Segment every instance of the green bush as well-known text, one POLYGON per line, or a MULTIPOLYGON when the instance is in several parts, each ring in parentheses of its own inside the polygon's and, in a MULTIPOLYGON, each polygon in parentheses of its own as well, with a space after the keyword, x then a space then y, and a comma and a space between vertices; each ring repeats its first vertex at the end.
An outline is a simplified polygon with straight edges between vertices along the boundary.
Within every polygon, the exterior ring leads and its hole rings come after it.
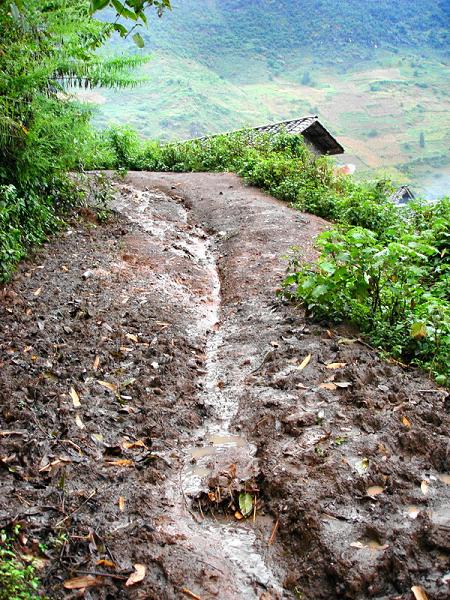
POLYGON ((319 258, 314 264, 303 265, 295 253, 290 262, 290 272, 284 282, 285 293, 292 298, 300 300, 312 316, 337 321, 348 320, 368 334, 375 345, 387 350, 404 361, 415 363, 429 369, 441 383, 450 384, 450 265, 450 199, 444 199, 432 206, 418 205, 408 208, 397 228, 385 231, 382 237, 373 231, 359 227, 342 227, 322 233, 318 238, 319 258))
POLYGON ((32 192, 24 196, 19 196, 17 190, 12 184, 8 186, 0 186, 0 283, 8 280, 12 274, 17 263, 24 256, 31 245, 41 243, 47 238, 48 234, 55 231, 62 222, 55 213, 53 199, 48 196, 39 196, 32 192))
POLYGON ((36 576, 34 564, 25 564, 18 558, 14 549, 14 545, 15 537, 10 537, 3 529, 0 533, 0 600, 38 600, 43 597, 38 593, 40 586, 40 581, 36 576))

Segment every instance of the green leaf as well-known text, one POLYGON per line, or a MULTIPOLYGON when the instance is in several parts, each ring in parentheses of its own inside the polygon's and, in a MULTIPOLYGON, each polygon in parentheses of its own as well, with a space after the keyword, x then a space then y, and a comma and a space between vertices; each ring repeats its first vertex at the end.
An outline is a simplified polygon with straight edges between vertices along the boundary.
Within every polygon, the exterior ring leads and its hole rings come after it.
POLYGON ((244 517, 248 516, 252 513, 253 509, 253 497, 251 494, 242 492, 239 496, 239 505, 240 511, 244 517))
POLYGON ((136 13, 128 9, 118 0, 111 0, 111 1, 113 5, 116 10, 117 14, 128 19, 130 19, 134 21, 137 21, 138 17, 137 17, 136 13))
POLYGON ((141 35, 139 33, 135 33, 132 37, 132 38, 134 42, 139 48, 143 48, 145 44, 143 39, 141 35))
POLYGON ((109 0, 91 0, 91 12, 93 13, 104 8, 109 4, 109 0))
POLYGON ((412 324, 411 331, 411 336, 415 339, 422 339, 426 337, 427 337, 427 331, 426 324, 422 322, 417 322, 412 324))
POLYGON ((127 28, 123 25, 119 23, 115 23, 113 26, 114 30, 115 30, 119 33, 121 37, 127 37, 125 36, 129 33, 128 32, 127 28))

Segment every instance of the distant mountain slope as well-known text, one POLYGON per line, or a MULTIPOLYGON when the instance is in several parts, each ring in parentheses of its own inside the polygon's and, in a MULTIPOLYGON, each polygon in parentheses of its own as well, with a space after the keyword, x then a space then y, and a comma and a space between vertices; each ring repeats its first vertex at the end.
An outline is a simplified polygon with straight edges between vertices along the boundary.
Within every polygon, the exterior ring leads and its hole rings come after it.
MULTIPOLYGON (((133 124, 144 136, 166 140, 187 138, 316 113, 346 147, 345 159, 356 163, 358 171, 387 172, 402 182, 409 177, 417 180, 442 175, 449 165, 448 150, 450 142, 450 81, 446 57, 449 48, 450 0, 172 0, 174 9, 157 20, 151 18, 149 30, 142 32, 153 59, 142 69, 149 82, 135 89, 93 94, 93 99, 103 103, 96 118, 100 127, 112 122, 133 124), (418 143, 424 134, 425 145, 418 143)), ((139 52, 132 42, 114 39, 111 50, 139 52)))
POLYGON ((217 58, 229 53, 251 54, 255 52, 262 53, 276 61, 283 58, 285 52, 300 48, 315 49, 326 54, 333 50, 349 52, 357 57, 358 51, 376 47, 395 48, 407 46, 446 49, 449 45, 450 0, 229 0, 173 0, 174 11, 167 15, 145 35, 150 47, 166 48, 200 60, 209 66, 217 58))

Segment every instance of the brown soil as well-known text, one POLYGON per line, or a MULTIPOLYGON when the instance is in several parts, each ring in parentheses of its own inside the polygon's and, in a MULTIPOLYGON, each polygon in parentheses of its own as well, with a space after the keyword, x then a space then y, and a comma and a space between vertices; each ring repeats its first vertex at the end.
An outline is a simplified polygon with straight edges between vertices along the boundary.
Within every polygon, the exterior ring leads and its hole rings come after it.
POLYGON ((37 556, 43 588, 49 598, 256 599, 411 599, 411 586, 422 586, 430 599, 447 599, 449 580, 449 395, 420 373, 383 360, 353 333, 307 323, 300 310, 275 298, 286 265, 282 258, 294 243, 308 260, 314 257, 314 237, 328 225, 322 219, 294 211, 230 175, 130 173, 124 182, 118 182, 114 213, 107 224, 99 225, 89 210, 78 216, 67 230, 21 266, 13 282, 1 291, 0 477, 1 481, 0 527, 23 526, 15 549, 24 556, 37 556), (64 589, 64 581, 90 575, 92 586, 79 590, 64 589), (135 564, 146 566, 145 579, 131 586, 124 585, 135 564), (253 501, 252 514, 242 520, 238 497, 247 491, 253 501))

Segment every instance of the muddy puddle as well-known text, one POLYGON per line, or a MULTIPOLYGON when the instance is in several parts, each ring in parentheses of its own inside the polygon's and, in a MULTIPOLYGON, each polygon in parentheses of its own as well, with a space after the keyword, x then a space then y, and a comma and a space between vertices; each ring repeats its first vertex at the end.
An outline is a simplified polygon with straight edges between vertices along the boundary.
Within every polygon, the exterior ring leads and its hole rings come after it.
MULTIPOLYGON (((282 587, 260 548, 268 539, 261 540, 261 531, 255 527, 255 519, 243 519, 239 522, 231 515, 206 515, 193 509, 192 502, 201 494, 208 493, 211 478, 228 472, 230 467, 244 490, 246 481, 257 476, 256 446, 230 430, 231 423, 239 408, 239 392, 242 388, 245 372, 241 372, 231 385, 226 385, 229 375, 229 367, 222 357, 227 335, 228 320, 223 311, 220 279, 215 254, 215 240, 200 227, 189 222, 189 213, 182 203, 158 191, 140 191, 124 186, 113 207, 144 230, 156 242, 170 247, 171 251, 192 261, 202 271, 197 273, 195 285, 190 286, 186 281, 177 289, 180 305, 193 316, 187 325, 191 335, 205 341, 204 359, 199 385, 199 402, 205 407, 206 415, 202 424, 190 437, 190 442, 177 450, 178 465, 175 473, 165 481, 165 495, 171 507, 171 518, 160 526, 167 533, 183 538, 183 545, 206 549, 205 556, 219 565, 214 567, 222 576, 231 577, 226 598, 259 599, 264 591, 269 591, 272 598, 282 598, 282 587)), ((269 534, 274 525, 270 518, 262 517, 265 532, 269 534)), ((173 282, 160 279, 161 293, 166 293, 173 282)), ((167 458, 173 461, 173 452, 167 458)))

